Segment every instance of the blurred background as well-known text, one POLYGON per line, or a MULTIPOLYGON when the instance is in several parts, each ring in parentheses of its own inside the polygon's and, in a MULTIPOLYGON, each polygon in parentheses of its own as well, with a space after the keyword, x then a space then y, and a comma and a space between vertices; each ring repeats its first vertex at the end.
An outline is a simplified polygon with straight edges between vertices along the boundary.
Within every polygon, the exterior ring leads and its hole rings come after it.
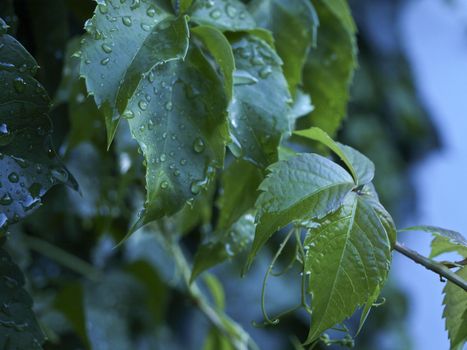
MULTIPOLYGON (((62 188, 54 188, 44 206, 22 224, 15 226, 9 240, 9 250, 27 274, 40 320, 50 339, 45 349, 86 349, 85 326, 97 350, 155 349, 201 349, 209 326, 205 319, 186 299, 178 287, 171 258, 157 239, 141 230, 119 250, 112 249, 125 232, 126 225, 142 201, 141 182, 143 168, 134 143, 123 135, 118 136, 112 156, 100 157, 105 150, 105 136, 101 119, 80 85, 67 90, 66 82, 59 87, 62 75, 72 76, 72 72, 63 69, 67 40, 82 34, 83 21, 91 16, 95 4, 87 0, 0 0, 0 13, 16 32, 16 36, 38 60, 41 67, 39 78, 57 102, 52 114, 55 130, 55 143, 80 184, 83 197, 62 188), (75 254, 106 273, 106 278, 98 283, 77 283, 77 274, 41 253, 41 244, 45 241, 75 254), (82 325, 83 307, 91 321, 82 325), (123 195, 130 190, 134 195, 130 201, 123 195), (75 123, 85 117, 84 129, 75 123), (42 241, 28 240, 32 235, 42 241)), ((350 0, 359 31, 359 67, 355 76, 347 118, 337 138, 363 152, 375 162, 377 171, 375 182, 382 201, 400 227, 417 224, 433 224, 467 233, 465 206, 467 170, 467 87, 467 2, 460 0, 350 0)), ((362 350, 449 349, 449 344, 442 317, 442 284, 437 276, 396 253, 390 278, 383 293, 388 301, 372 311, 363 332, 356 340, 355 348, 362 350)), ((261 322, 260 304, 261 282, 273 253, 265 250, 247 277, 239 280, 241 258, 213 269, 213 273, 224 285, 227 312, 253 335, 261 349, 292 349, 290 334, 296 334, 301 340, 306 335, 308 318, 300 312, 287 317, 274 328, 253 327, 252 321, 261 322)), ((267 305, 273 315, 292 305, 299 295, 296 276, 289 274, 280 279, 272 278, 268 284, 267 305)), ((415 232, 400 234, 400 241, 428 256, 430 236, 415 232)), ((201 237, 196 236, 183 241, 186 252, 191 253, 201 237)), ((358 317, 349 321, 351 326, 358 325, 358 317)))

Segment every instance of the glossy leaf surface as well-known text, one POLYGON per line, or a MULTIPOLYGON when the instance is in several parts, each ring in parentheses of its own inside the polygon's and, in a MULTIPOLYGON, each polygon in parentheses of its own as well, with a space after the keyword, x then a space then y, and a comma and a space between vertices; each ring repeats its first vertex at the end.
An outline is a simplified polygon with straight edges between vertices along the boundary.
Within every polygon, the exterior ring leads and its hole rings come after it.
POLYGON ((232 141, 231 150, 238 157, 248 160, 261 167, 265 167, 278 160, 277 149, 282 136, 289 131, 288 115, 290 110, 289 104, 291 100, 286 81, 281 69, 282 61, 266 42, 254 36, 244 36, 239 39, 231 41, 234 54, 236 67, 234 78, 234 97, 229 109, 230 126, 232 141))
POLYGON ((57 156, 52 146, 51 135, 52 130, 50 120, 48 116, 50 101, 46 91, 33 77, 38 68, 35 61, 18 41, 9 35, 0 33, 0 84, 2 88, 0 95, 0 231, 6 228, 8 224, 14 223, 30 213, 41 204, 41 197, 53 186, 59 184, 67 184, 77 189, 76 182, 57 156))
POLYGON ((302 154, 288 160, 279 162, 269 167, 269 173, 259 188, 261 193, 256 203, 257 213, 257 226, 254 243, 247 264, 251 264, 252 260, 258 251, 271 236, 274 232, 291 223, 306 219, 321 218, 338 208, 346 195, 350 192, 355 185, 349 173, 340 166, 325 158, 315 154, 302 154))
POLYGON ((43 333, 38 324, 32 309, 32 299, 24 288, 25 281, 23 275, 18 266, 14 263, 9 255, 4 249, 0 248, 0 274, 2 277, 0 280, 0 305, 2 305, 2 311, 0 319, 0 348, 5 349, 32 350, 40 350, 45 339, 43 333))
POLYGON ((310 49, 317 36, 318 18, 312 3, 308 0, 298 0, 294 1, 284 0, 254 0, 249 4, 249 8, 259 27, 268 28, 273 33, 278 54, 284 60, 284 73, 287 79, 292 95, 294 95, 298 85, 302 83, 302 71, 310 49))
POLYGON ((391 261, 391 236, 394 236, 395 229, 394 224, 379 215, 380 208, 374 209, 375 202, 374 198, 366 194, 360 195, 353 192, 347 196, 343 205, 340 209, 321 220, 317 221, 315 228, 310 229, 304 243, 306 253, 305 271, 310 274, 309 287, 312 294, 312 321, 307 342, 312 342, 324 331, 351 316, 356 309, 374 298, 375 290, 380 290, 387 277, 391 261))
POLYGON ((312 97, 315 109, 309 118, 310 123, 321 128, 332 136, 337 130, 346 113, 346 107, 349 97, 348 89, 357 63, 356 54, 356 47, 355 28, 347 2, 343 0, 320 0, 313 3, 318 14, 319 20, 318 38, 316 47, 311 50, 305 65, 303 79, 305 92, 309 93, 312 97))
POLYGON ((190 17, 193 21, 201 25, 211 25, 223 31, 240 31, 254 29, 256 25, 254 20, 243 3, 238 0, 195 0, 189 12, 190 17))
MULTIPOLYGON (((462 350, 467 341, 467 294, 463 289, 448 281, 443 291, 444 293, 444 298, 443 302, 444 306, 443 316, 445 319, 446 329, 448 332, 451 344, 450 350, 462 350)), ((467 280, 467 268, 464 267, 457 271, 457 274, 465 280, 467 280)))

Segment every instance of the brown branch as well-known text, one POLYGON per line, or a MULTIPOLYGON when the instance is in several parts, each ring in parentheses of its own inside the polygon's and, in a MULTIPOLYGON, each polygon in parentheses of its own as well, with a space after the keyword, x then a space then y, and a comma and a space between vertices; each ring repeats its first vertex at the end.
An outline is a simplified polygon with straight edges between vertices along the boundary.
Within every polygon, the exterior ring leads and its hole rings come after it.
POLYGON ((466 291, 467 291, 467 283, 465 280, 442 264, 435 261, 426 257, 421 255, 415 251, 411 250, 400 243, 396 241, 394 248, 395 250, 404 255, 410 259, 423 266, 427 269, 432 271, 460 287, 466 291))

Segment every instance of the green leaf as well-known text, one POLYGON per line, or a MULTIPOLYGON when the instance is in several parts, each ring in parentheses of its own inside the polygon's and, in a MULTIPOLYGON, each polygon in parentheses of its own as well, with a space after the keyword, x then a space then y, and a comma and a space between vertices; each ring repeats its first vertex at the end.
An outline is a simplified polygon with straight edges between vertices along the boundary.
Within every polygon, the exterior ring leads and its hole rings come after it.
MULTIPOLYGON (((467 294, 463 289, 448 281, 443 291, 445 295, 443 302, 444 306, 443 316, 445 320, 446 329, 448 332, 451 343, 450 350, 462 350, 467 340, 467 294)), ((455 273, 465 280, 467 280, 467 268, 463 267, 455 273)))
POLYGON ((243 3, 238 0, 195 0, 190 10, 190 17, 192 21, 201 25, 211 25, 223 31, 243 31, 253 29, 255 29, 256 25, 254 20, 243 3))
POLYGON ((257 225, 254 242, 246 265, 250 266, 253 259, 259 250, 276 231, 287 225, 304 219, 321 218, 337 209, 341 204, 345 196, 353 189, 355 185, 349 173, 340 166, 325 158, 315 154, 301 154, 293 158, 276 163, 269 167, 270 172, 259 188, 262 192, 257 200, 256 205, 258 212, 256 217, 257 225))
POLYGON ((0 305, 2 305, 2 314, 0 318, 0 349, 36 350, 42 349, 42 345, 45 340, 43 333, 38 324, 32 310, 32 299, 24 289, 25 280, 19 268, 4 249, 0 248, 0 277, 0 305))
POLYGON ((70 173, 65 168, 52 147, 51 134, 51 123, 47 114, 49 110, 49 98, 46 91, 33 77, 37 69, 37 65, 35 61, 19 42, 9 35, 0 34, 0 84, 2 88, 0 95, 0 231, 9 225, 16 222, 30 213, 41 204, 41 197, 53 186, 59 184, 67 184, 76 189, 77 185, 70 173))
POLYGON ((313 42, 316 40, 316 35, 318 24, 318 20, 316 12, 309 0, 298 0, 294 1, 286 0, 255 0, 250 3, 249 8, 258 26, 271 30, 275 38, 276 48, 279 55, 284 61, 284 65, 283 69, 289 85, 290 90, 294 96, 297 86, 302 83, 302 73, 305 62, 313 42))
POLYGON ((235 69, 235 62, 231 46, 226 37, 220 31, 213 27, 207 26, 199 26, 192 29, 192 33, 198 38, 200 39, 218 64, 223 74, 225 91, 229 101, 232 99, 233 93, 233 73, 235 69))
POLYGON ((172 1, 172 5, 174 9, 174 10, 177 14, 181 13, 185 13, 190 7, 193 1, 194 0, 170 0, 172 1))
POLYGON ((319 127, 331 135, 334 135, 346 113, 346 107, 349 97, 348 91, 357 63, 357 53, 355 27, 346 0, 318 0, 313 3, 318 14, 320 23, 318 33, 317 47, 311 49, 304 70, 304 91, 312 96, 315 109, 309 118, 309 124, 319 127))
POLYGON ((205 274, 203 280, 204 283, 208 289, 216 309, 220 310, 224 310, 225 306, 225 294, 222 283, 214 275, 210 274, 205 274))
POLYGON ((79 336, 83 342, 89 349, 89 344, 86 330, 84 309, 83 302, 83 290, 82 285, 78 282, 73 282, 64 286, 57 294, 54 301, 54 308, 62 313, 67 319, 70 322, 73 329, 79 336))
POLYGON ((295 131, 294 134, 301 136, 320 142, 331 149, 345 164, 354 178, 356 184, 360 186, 370 183, 374 177, 375 170, 375 166, 369 159, 359 152, 348 146, 346 146, 334 141, 326 132, 317 127, 313 127, 305 130, 295 131))
POLYGON ((123 81, 119 87, 117 98, 117 102, 118 112, 124 114, 125 108, 129 100, 133 95, 143 75, 149 72, 156 66, 172 60, 183 60, 186 56, 189 44, 189 32, 187 20, 187 15, 176 19, 169 18, 162 21, 154 27, 151 33, 145 40, 132 60, 126 71, 123 81))
POLYGON ((224 170, 222 174, 221 185, 222 190, 217 203, 219 210, 219 219, 217 225, 217 229, 223 230, 227 229, 246 212, 254 207, 255 202, 259 194, 257 189, 263 178, 261 171, 249 162, 238 160, 231 163, 228 168, 224 170))
POLYGON ((134 75, 149 72, 153 66, 170 58, 168 53, 173 53, 172 45, 168 45, 158 52, 153 52, 156 61, 152 62, 143 60, 150 50, 146 44, 158 42, 167 43, 166 36, 171 37, 172 27, 162 29, 170 22, 166 22, 161 27, 157 26, 171 15, 163 5, 163 1, 142 2, 138 1, 112 2, 106 1, 105 3, 101 2, 96 8, 94 16, 85 23, 85 28, 87 32, 82 41, 81 63, 80 73, 85 77, 88 92, 93 95, 97 105, 105 117, 109 144, 112 140, 119 122, 122 116, 125 103, 123 97, 129 95, 135 87, 134 75), (141 67, 133 65, 134 59, 144 62, 141 67), (121 93, 122 83, 125 81, 129 82, 131 86, 124 86, 121 93), (120 94, 120 102, 116 100, 120 94))
POLYGON ((293 130, 295 129, 296 120, 303 116, 304 116, 312 112, 314 109, 310 96, 302 91, 301 89, 297 89, 294 100, 291 110, 289 114, 289 119, 290 129, 293 130))
POLYGON ((282 62, 273 49, 264 41, 258 38, 246 35, 233 40, 232 45, 236 65, 234 93, 234 98, 229 109, 230 126, 232 142, 230 148, 234 155, 249 161, 263 168, 278 160, 277 149, 283 134, 289 132, 288 116, 290 109, 291 100, 286 81, 283 75, 281 67, 282 62))
POLYGON ((203 244, 199 247, 195 257, 194 264, 190 280, 193 281, 204 271, 238 255, 246 250, 250 245, 253 240, 255 228, 254 217, 250 212, 244 215, 228 229, 218 231, 213 234, 213 239, 203 244))
POLYGON ((154 332, 155 319, 151 311, 151 307, 148 303, 150 297, 149 292, 140 281, 129 274, 121 272, 109 272, 99 283, 86 283, 84 287, 84 307, 86 318, 86 330, 92 350, 125 350, 137 348, 137 342, 138 336, 143 336, 145 332, 154 332))
POLYGON ((144 213, 134 228, 135 229, 151 221, 176 212, 205 188, 215 173, 215 168, 223 165, 226 144, 228 139, 227 122, 227 99, 224 93, 222 81, 207 60, 196 46, 192 46, 185 60, 171 61, 156 67, 147 79, 141 81, 134 95, 128 103, 128 109, 134 117, 128 120, 133 137, 138 141, 145 159, 147 168, 146 177, 147 198, 144 213), (155 82, 148 78, 152 76, 158 77, 155 82))
POLYGON ((215 328, 212 328, 209 332, 205 341, 203 345, 202 350, 235 350, 234 346, 230 343, 229 339, 215 328))
POLYGON ((422 225, 420 226, 415 226, 406 228, 399 230, 400 232, 413 231, 419 231, 426 232, 432 234, 434 238, 431 244, 432 250, 430 255, 430 259, 436 257, 444 253, 457 251, 461 255, 464 257, 467 257, 467 239, 463 235, 458 232, 441 228, 434 226, 422 225))
POLYGON ((61 82, 54 100, 54 104, 57 105, 64 103, 68 103, 68 113, 71 125, 68 137, 68 147, 73 148, 83 142, 89 141, 93 141, 97 144, 102 143, 102 134, 105 138, 104 123, 102 115, 98 109, 92 96, 88 96, 84 80, 79 78, 80 59, 74 55, 80 49, 79 38, 75 38, 69 41, 65 55, 65 60, 61 82))
POLYGON ((305 271, 310 275, 309 288, 312 295, 312 321, 306 344, 311 343, 320 336, 322 332, 351 316, 357 307, 374 300, 374 294, 376 290, 380 290, 386 279, 390 267, 391 257, 391 238, 395 230, 392 220, 389 227, 386 222, 386 217, 381 218, 379 213, 380 208, 374 209, 375 202, 374 197, 367 195, 362 195, 352 192, 347 196, 343 205, 339 210, 318 221, 315 228, 310 229, 305 239, 304 246, 307 251, 305 265, 305 271))

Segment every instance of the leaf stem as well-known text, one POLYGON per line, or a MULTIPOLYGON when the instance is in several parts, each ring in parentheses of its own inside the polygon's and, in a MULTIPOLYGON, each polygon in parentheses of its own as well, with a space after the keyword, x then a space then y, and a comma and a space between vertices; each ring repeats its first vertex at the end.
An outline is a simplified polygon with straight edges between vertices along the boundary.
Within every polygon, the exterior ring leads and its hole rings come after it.
POLYGON ((288 241, 293 234, 296 229, 292 229, 286 236, 280 245, 278 249, 265 274, 263 281, 261 295, 261 309, 265 320, 267 324, 273 325, 277 324, 280 320, 278 318, 270 319, 267 313, 265 303, 265 298, 267 281, 270 275, 273 270, 274 266, 281 254, 288 241))
POLYGON ((63 266, 93 281, 98 281, 101 273, 91 264, 44 240, 39 238, 25 235, 24 238, 28 247, 42 255, 54 260, 63 266))
POLYGON ((404 255, 415 262, 423 266, 427 269, 432 271, 441 276, 460 287, 466 291, 467 291, 467 282, 462 278, 450 270, 442 264, 435 261, 426 257, 421 255, 415 251, 412 250, 406 247, 402 244, 396 241, 394 248, 395 250, 404 255))
POLYGON ((163 234, 164 238, 165 244, 172 254, 177 267, 181 274, 185 283, 189 297, 190 297, 199 309, 211 323, 216 328, 229 339, 234 349, 239 350, 257 349, 257 348, 253 341, 249 336, 236 322, 231 319, 222 311, 214 309, 209 303, 203 293, 195 282, 190 283, 191 269, 189 264, 180 246, 176 240, 168 234, 163 234))

